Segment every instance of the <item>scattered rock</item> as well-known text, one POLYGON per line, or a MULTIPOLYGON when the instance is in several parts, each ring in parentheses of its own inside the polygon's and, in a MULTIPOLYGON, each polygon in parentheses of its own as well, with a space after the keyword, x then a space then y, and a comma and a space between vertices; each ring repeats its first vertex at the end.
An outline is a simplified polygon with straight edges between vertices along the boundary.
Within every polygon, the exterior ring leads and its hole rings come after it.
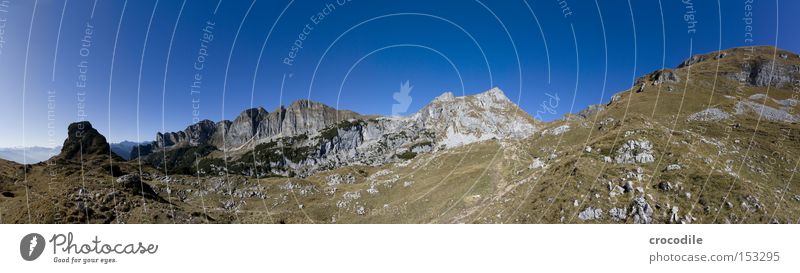
POLYGON ((602 209, 590 207, 579 213, 578 218, 584 221, 595 220, 602 218, 603 213, 602 209))
POLYGON ((752 210, 756 211, 763 210, 763 206, 760 202, 759 198, 755 196, 751 195, 747 195, 744 199, 741 205, 743 209, 747 211, 751 211, 752 210))
POLYGON ((570 130, 570 125, 562 125, 557 127, 545 130, 542 133, 542 135, 560 135, 570 130))
POLYGON ((668 171, 672 171, 681 170, 682 167, 680 165, 676 164, 671 164, 667 166, 666 166, 665 170, 668 171))
POLYGON ((160 199, 157 194, 150 185, 142 181, 139 175, 131 174, 127 174, 129 175, 124 175, 116 179, 116 183, 122 188, 126 189, 126 190, 135 194, 142 194, 150 198, 160 199))
POLYGON ((644 139, 640 140, 629 140, 625 143, 618 149, 617 154, 615 159, 617 163, 624 164, 646 163, 650 163, 654 161, 653 151, 653 147, 650 141, 644 139))
POLYGON ((592 119, 596 117, 596 115, 605 110, 605 106, 598 104, 593 104, 595 105, 590 105, 585 109, 577 113, 577 115, 586 119, 592 119))
POLYGON ((326 181, 328 186, 335 186, 342 183, 347 184, 352 184, 356 182, 356 178, 351 174, 349 173, 345 175, 344 176, 339 174, 333 174, 326 177, 326 181))
POLYGON ((537 157, 538 158, 534 158, 532 162, 529 166, 529 169, 536 169, 545 167, 547 165, 541 159, 537 157))
POLYGON ((730 114, 727 113, 717 108, 708 108, 704 110, 690 115, 689 115, 687 119, 689 121, 714 121, 725 120, 730 118, 730 114))
POLYGON ((666 82, 675 83, 679 82, 681 80, 680 79, 673 71, 669 70, 660 70, 650 75, 652 76, 651 77, 651 81, 653 81, 652 85, 659 85, 666 82))
POLYGON ((677 206, 673 206, 671 210, 670 223, 675 223, 679 221, 679 218, 678 213, 679 209, 677 206))
POLYGON ((236 205, 236 203, 232 200, 229 199, 222 202, 222 205, 223 209, 228 210, 233 209, 236 205))
POLYGON ((702 55, 695 55, 678 65, 678 68, 682 68, 685 67, 690 66, 697 63, 702 62, 706 60, 706 57, 702 55))
POLYGON ((367 193, 375 195, 374 194, 380 193, 379 192, 377 188, 375 188, 375 185, 371 185, 366 191, 367 191, 367 193))

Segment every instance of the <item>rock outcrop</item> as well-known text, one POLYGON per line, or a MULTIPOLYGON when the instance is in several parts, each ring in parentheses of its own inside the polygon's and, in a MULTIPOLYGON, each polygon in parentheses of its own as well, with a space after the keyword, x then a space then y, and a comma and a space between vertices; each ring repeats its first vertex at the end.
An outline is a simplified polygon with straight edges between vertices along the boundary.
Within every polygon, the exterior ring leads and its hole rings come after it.
POLYGON ((447 147, 455 147, 475 142, 496 138, 500 139, 509 138, 523 138, 531 135, 536 131, 535 120, 506 97, 502 90, 496 87, 484 92, 471 96, 455 97, 449 92, 440 96, 417 113, 409 117, 416 126, 435 132, 439 142, 447 147))
POLYGON ((731 115, 717 108, 713 108, 708 108, 702 111, 694 113, 688 116, 687 121, 716 121, 729 119, 731 115))
POLYGON ((83 121, 79 122, 73 123, 68 126, 68 136, 63 145, 61 152, 58 157, 67 160, 80 160, 81 156, 102 155, 107 156, 111 155, 117 159, 122 160, 117 155, 110 152, 110 146, 105 137, 92 127, 91 123, 87 121, 83 121))
POLYGON ((645 139, 639 140, 629 140, 624 143, 618 150, 615 159, 617 163, 622 164, 651 163, 655 160, 653 153, 653 146, 650 141, 645 139))
POLYGON ((796 65, 792 65, 783 60, 759 59, 741 63, 741 71, 726 74, 728 78, 740 82, 746 83, 755 87, 763 87, 770 86, 780 88, 786 87, 798 79, 798 74, 800 74, 800 66, 796 65))

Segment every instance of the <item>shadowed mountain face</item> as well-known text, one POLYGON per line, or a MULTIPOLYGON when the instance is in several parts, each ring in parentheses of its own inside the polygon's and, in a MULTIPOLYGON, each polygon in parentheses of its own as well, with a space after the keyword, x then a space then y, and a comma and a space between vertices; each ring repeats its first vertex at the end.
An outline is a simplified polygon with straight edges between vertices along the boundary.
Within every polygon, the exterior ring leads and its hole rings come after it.
POLYGON ((110 147, 113 153, 118 155, 123 158, 123 159, 128 160, 131 158, 133 149, 141 144, 139 143, 128 141, 121 141, 123 142, 115 143, 110 143, 110 147))
POLYGON ((300 100, 293 103, 287 108, 281 107, 270 113, 261 107, 245 110, 233 121, 225 120, 215 123, 206 119, 188 127, 183 131, 178 132, 158 133, 154 144, 155 149, 175 147, 196 146, 206 144, 212 145, 222 149, 236 149, 253 140, 275 139, 282 137, 289 137, 316 132, 345 120, 360 118, 359 114, 345 110, 337 110, 324 104, 307 100, 300 100))
POLYGON ((83 121, 70 124, 68 128, 68 136, 63 145, 59 157, 68 160, 79 160, 83 154, 85 156, 98 155, 103 155, 107 156, 111 155, 110 147, 105 137, 98 132, 88 121, 83 121))
POLYGON ((202 121, 181 132, 159 134, 157 141, 133 151, 151 155, 125 162, 111 154, 104 138, 86 122, 73 124, 61 155, 56 165, 38 164, 25 169, 11 162, 0 161, 0 204, 3 222, 28 223, 121 223, 798 223, 800 215, 800 175, 796 175, 800 150, 800 55, 770 47, 732 49, 694 56, 676 68, 657 71, 643 76, 629 89, 616 94, 611 101, 549 123, 541 123, 520 110, 497 88, 472 96, 456 97, 446 92, 417 113, 406 117, 368 117, 303 100, 270 113, 258 108, 247 110, 233 121, 202 121), (25 186, 29 186, 30 209, 26 205, 25 186), (59 183, 52 183, 49 174, 56 171, 59 183), (83 146, 83 163, 77 156, 83 146))

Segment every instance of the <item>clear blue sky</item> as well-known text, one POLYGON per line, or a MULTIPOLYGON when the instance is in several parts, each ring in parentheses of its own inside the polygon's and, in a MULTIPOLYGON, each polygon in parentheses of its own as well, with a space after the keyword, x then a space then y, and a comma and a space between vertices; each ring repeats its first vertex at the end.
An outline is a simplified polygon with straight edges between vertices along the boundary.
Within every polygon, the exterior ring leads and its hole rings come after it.
POLYGON ((552 94, 561 99, 555 113, 540 115, 546 121, 593 104, 607 101, 612 94, 629 87, 634 78, 665 66, 672 68, 688 56, 691 39, 695 54, 731 47, 770 44, 779 47, 798 52, 800 48, 796 27, 800 25, 798 1, 755 1, 752 7, 752 43, 746 40, 745 1, 692 1, 691 7, 679 1, 633 0, 629 1, 533 1, 413 0, 399 1, 335 0, 260 0, 184 1, 172 0, 78 0, 60 1, 11 0, 0 12, 2 35, 0 42, 0 114, 5 130, 0 136, 0 147, 61 145, 68 123, 81 119, 79 100, 84 100, 83 115, 112 141, 153 139, 156 132, 182 130, 196 118, 216 120, 233 118, 251 105, 264 107, 269 111, 297 99, 308 98, 366 114, 390 114, 401 82, 408 81, 412 84, 410 114, 443 92, 474 94, 498 85, 533 116, 542 107, 538 106, 552 94), (301 49, 295 51, 291 66, 284 63, 299 35, 305 33, 301 49), (207 48, 203 70, 196 70, 194 66, 201 48, 207 48), (201 40, 210 20, 213 24, 213 39, 209 44, 201 40), (199 71, 202 75, 201 86, 192 93, 193 78, 199 71), (695 24, 684 20, 689 11, 693 11, 695 24), (75 86, 86 76, 85 89, 75 86), (86 36, 87 24, 92 25, 90 38, 86 36), (328 13, 323 19, 314 15, 320 12, 328 13), (92 42, 88 48, 82 44, 87 38, 92 42), (82 46, 90 52, 81 56, 82 46))

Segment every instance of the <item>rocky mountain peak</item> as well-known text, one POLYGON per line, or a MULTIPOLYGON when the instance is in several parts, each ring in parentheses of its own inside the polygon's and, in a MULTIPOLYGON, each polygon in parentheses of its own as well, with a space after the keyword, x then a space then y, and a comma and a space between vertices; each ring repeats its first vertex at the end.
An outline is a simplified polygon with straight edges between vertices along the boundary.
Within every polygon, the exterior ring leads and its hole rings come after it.
POLYGON ((324 106, 324 104, 320 103, 307 99, 298 99, 290 104, 288 108, 310 108, 316 106, 324 106))
POLYGON ((359 118, 359 114, 351 111, 339 110, 321 103, 305 99, 301 99, 292 103, 287 107, 279 106, 274 112, 268 112, 262 106, 245 110, 238 115, 233 121, 225 120, 215 123, 209 120, 204 120, 189 126, 184 131, 161 133, 157 134, 154 148, 159 149, 209 144, 221 149, 237 149, 249 143, 269 140, 282 137, 289 137, 304 134, 314 133, 333 125, 340 121, 359 118))
POLYGON ((237 120, 245 118, 256 118, 259 116, 268 114, 268 112, 262 107, 255 107, 257 108, 252 108, 244 110, 237 118, 237 120))
POLYGON ((484 92, 475 95, 473 96, 483 101, 504 102, 512 102, 499 87, 493 87, 493 88, 484 92))
POLYGON ((484 92, 469 96, 452 97, 452 93, 445 93, 429 104, 412 117, 421 125, 434 131, 446 147, 454 147, 493 138, 521 138, 529 136, 536 131, 534 119, 506 97, 504 93, 500 88, 495 87, 484 92))
POLYGON ((499 87, 494 87, 488 90, 474 95, 462 96, 456 96, 451 92, 445 92, 435 98, 431 103, 438 102, 450 102, 461 99, 473 99, 485 102, 512 102, 499 87))
POLYGON ((77 160, 81 158, 81 153, 83 156, 98 155, 103 155, 108 156, 110 153, 110 146, 105 137, 92 127, 91 123, 87 121, 82 121, 73 123, 68 126, 68 136, 64 143, 59 157, 68 160, 77 160))

